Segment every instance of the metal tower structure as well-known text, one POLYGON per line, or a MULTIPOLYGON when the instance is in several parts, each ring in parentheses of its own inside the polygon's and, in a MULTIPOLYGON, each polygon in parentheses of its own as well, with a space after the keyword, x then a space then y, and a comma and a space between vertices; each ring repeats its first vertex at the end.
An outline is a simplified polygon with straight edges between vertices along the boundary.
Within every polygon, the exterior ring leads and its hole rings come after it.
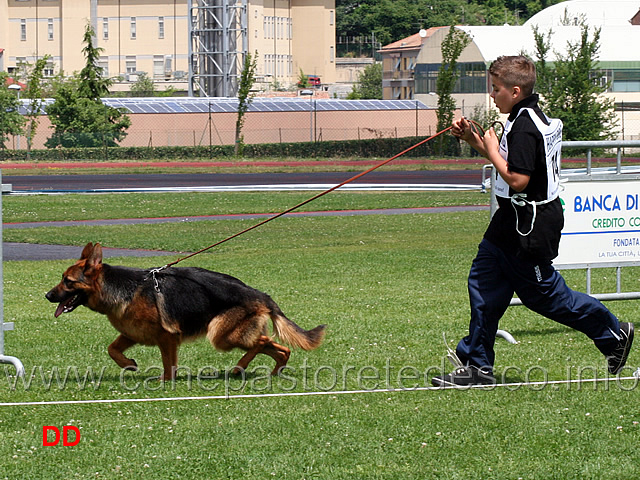
POLYGON ((247 23, 247 0, 188 0, 189 30, 189 96, 212 97, 232 97, 237 95, 239 78, 242 71, 244 56, 248 50, 247 23))

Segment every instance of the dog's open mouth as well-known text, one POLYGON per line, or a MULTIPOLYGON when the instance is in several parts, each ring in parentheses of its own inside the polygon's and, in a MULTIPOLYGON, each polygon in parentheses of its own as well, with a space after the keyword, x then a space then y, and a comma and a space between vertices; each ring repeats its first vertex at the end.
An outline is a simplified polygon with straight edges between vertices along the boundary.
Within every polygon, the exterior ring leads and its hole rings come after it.
POLYGON ((75 295, 64 301, 59 303, 58 307, 57 307, 54 315, 57 319, 61 314, 66 313, 73 311, 76 307, 80 306, 83 302, 81 295, 75 295))

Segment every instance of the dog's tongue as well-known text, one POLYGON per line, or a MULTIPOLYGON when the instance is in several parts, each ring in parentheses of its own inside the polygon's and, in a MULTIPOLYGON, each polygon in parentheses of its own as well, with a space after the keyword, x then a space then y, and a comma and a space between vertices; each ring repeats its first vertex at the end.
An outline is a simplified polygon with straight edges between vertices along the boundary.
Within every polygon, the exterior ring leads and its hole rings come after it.
POLYGON ((71 298, 67 300, 64 302, 59 303, 54 314, 55 318, 59 317, 62 313, 65 313, 65 307, 70 304, 74 301, 75 297, 71 297, 71 298))
POLYGON ((61 302, 57 307, 55 312, 54 315, 55 318, 59 317, 63 312, 64 310, 65 304, 61 302))

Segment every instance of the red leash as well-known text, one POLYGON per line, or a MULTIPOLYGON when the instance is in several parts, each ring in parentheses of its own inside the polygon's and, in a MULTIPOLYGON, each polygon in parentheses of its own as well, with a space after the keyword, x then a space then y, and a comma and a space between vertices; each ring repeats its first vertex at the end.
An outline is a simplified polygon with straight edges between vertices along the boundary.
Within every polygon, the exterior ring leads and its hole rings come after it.
MULTIPOLYGON (((250 227, 198 251, 178 259, 155 270, 156 272, 177 264, 182 261, 204 252, 222 244, 241 235, 259 227, 269 222, 287 214, 357 179, 379 168, 444 133, 451 129, 451 126, 423 140, 388 159, 372 167, 365 171, 360 173, 337 185, 310 198, 284 211, 266 219, 250 227)), ((471 123, 481 129, 477 123, 470 120, 471 123)))

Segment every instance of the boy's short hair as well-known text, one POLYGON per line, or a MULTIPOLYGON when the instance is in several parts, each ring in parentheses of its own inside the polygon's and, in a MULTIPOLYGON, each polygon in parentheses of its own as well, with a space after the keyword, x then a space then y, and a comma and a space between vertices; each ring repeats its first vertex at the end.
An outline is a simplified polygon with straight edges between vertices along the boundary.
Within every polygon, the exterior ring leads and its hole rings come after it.
POLYGON ((532 94, 536 81, 536 68, 534 63, 529 58, 519 55, 517 56, 500 56, 492 63, 489 69, 489 73, 499 79, 504 85, 512 87, 516 85, 520 87, 525 97, 532 94))

